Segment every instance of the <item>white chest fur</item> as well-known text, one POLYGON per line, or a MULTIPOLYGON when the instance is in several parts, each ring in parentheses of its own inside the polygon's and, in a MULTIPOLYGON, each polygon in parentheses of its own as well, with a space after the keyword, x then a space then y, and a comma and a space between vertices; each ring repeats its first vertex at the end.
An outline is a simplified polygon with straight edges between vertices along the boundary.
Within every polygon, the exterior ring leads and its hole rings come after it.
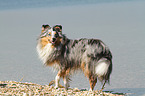
POLYGON ((49 58, 52 53, 54 52, 54 48, 52 48, 52 45, 50 43, 48 44, 43 48, 42 49, 40 44, 37 45, 37 50, 39 57, 43 62, 45 64, 49 58))

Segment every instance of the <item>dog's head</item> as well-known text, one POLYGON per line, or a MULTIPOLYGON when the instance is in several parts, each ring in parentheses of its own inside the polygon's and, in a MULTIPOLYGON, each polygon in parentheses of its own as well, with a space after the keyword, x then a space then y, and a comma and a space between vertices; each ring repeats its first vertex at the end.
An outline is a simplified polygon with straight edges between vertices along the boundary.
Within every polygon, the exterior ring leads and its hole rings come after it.
POLYGON ((52 28, 48 25, 42 25, 42 29, 40 37, 42 42, 46 43, 41 45, 45 45, 44 46, 49 43, 53 45, 51 46, 56 46, 60 44, 61 43, 62 33, 62 26, 60 25, 56 25, 53 27, 52 28))
POLYGON ((51 35, 50 33, 51 40, 50 40, 52 45, 57 45, 61 42, 62 34, 62 26, 60 25, 55 25, 51 30, 51 35))

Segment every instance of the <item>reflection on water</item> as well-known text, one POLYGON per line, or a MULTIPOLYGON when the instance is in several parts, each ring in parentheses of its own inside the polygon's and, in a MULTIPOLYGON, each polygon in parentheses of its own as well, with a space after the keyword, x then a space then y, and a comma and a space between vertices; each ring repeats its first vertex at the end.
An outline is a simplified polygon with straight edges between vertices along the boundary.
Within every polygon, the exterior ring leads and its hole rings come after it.
POLYGON ((115 89, 111 89, 110 91, 103 91, 107 93, 108 92, 109 93, 121 95, 125 94, 125 96, 145 96, 145 88, 124 88, 120 89, 119 88, 115 89), (112 90, 112 91, 111 92, 111 90, 112 90))

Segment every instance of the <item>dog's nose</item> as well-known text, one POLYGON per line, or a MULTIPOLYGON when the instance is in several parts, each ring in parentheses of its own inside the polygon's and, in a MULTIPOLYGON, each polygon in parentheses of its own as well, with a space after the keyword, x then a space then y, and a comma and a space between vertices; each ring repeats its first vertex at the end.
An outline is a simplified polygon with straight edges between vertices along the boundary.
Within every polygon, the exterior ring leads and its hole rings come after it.
POLYGON ((56 38, 52 38, 52 42, 55 42, 56 38))

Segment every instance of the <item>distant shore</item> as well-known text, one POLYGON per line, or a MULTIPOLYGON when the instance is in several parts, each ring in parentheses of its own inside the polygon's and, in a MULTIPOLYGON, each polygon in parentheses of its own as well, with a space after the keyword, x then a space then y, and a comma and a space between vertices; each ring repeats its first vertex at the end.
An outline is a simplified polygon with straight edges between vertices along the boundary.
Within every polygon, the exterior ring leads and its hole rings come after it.
POLYGON ((45 96, 43 95, 52 96, 56 95, 67 96, 67 95, 74 96, 81 96, 81 95, 85 96, 83 95, 88 96, 123 96, 126 94, 115 94, 103 92, 97 90, 93 91, 88 91, 84 89, 73 88, 74 89, 65 90, 64 88, 60 88, 56 89, 52 86, 46 85, 42 85, 31 83, 25 82, 25 83, 13 81, 0 81, 0 95, 17 95, 30 96, 34 95, 45 96))

